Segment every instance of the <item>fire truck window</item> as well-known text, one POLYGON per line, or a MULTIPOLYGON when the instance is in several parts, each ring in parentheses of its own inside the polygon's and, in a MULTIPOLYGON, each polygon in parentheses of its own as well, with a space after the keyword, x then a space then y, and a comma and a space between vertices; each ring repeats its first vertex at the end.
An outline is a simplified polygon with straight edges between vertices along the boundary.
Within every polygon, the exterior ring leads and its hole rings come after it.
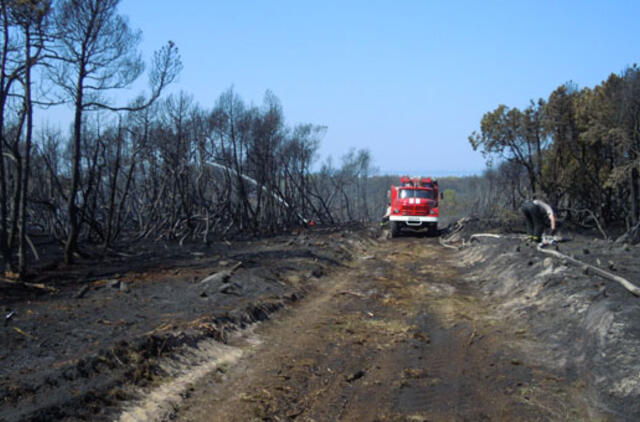
POLYGON ((433 191, 429 190, 416 190, 416 194, 415 197, 420 198, 432 199, 434 198, 433 191))
POLYGON ((410 198, 414 196, 413 195, 414 190, 410 189, 401 189, 400 192, 400 196, 399 194, 400 199, 410 198))

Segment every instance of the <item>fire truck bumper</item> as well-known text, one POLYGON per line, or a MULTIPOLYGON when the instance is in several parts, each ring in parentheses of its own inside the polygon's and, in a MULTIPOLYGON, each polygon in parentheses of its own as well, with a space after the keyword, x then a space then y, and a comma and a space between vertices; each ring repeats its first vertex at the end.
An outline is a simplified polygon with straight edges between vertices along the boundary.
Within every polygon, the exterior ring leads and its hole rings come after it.
POLYGON ((423 224, 432 224, 438 222, 438 217, 434 216, 393 216, 393 215, 389 217, 390 222, 391 221, 403 222, 410 226, 419 226, 423 224))

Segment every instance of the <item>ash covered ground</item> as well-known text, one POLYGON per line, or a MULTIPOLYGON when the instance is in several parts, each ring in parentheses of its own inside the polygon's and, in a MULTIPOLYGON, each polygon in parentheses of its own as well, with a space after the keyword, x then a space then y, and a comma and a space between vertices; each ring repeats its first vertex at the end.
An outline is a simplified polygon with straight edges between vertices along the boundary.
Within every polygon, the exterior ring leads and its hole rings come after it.
POLYGON ((71 269, 44 269, 35 276, 42 288, 22 287, 6 283, 0 285, 0 295, 4 319, 0 343, 0 420, 111 419, 122 402, 132 398, 132 387, 156 384, 166 375, 158 361, 185 345, 197 346, 201 340, 210 339, 224 342, 229 334, 254 322, 267 319, 272 312, 297 301, 329 272, 351 258, 351 252, 373 235, 367 230, 355 225, 355 232, 347 228, 321 229, 265 239, 215 243, 211 245, 166 243, 139 244, 129 253, 106 259, 85 260, 71 269))
MULTIPOLYGON (((587 395, 585 399, 615 420, 636 420, 640 412, 640 312, 640 298, 633 295, 620 284, 597 275, 587 267, 544 254, 532 243, 519 238, 513 233, 505 233, 499 225, 471 218, 452 228, 450 233, 443 238, 448 242, 461 246, 459 266, 469 272, 469 283, 480 291, 488 304, 495 307, 495 317, 511 321, 514 327, 527 326, 520 334, 525 347, 530 346, 529 355, 541 365, 555 370, 560 375, 572 381, 585 384, 587 395), (471 235, 479 232, 501 234, 502 238, 481 238, 471 241, 471 235)), ((548 248, 626 279, 636 285, 640 285, 640 246, 603 239, 597 233, 583 234, 565 230, 559 236, 563 241, 548 248)))
MULTIPOLYGON (((464 307, 471 297, 475 306, 454 311, 465 318, 450 323, 451 328, 423 327, 435 340, 411 352, 447 356, 449 351, 435 350, 440 343, 449 348, 459 344, 464 356, 472 357, 461 374, 451 368, 456 383, 466 383, 464 372, 485 373, 492 379, 514 379, 506 394, 498 387, 508 401, 515 396, 523 402, 513 409, 529 409, 528 416, 549 419, 635 420, 640 410, 640 300, 620 285, 573 263, 547 255, 493 223, 479 220, 466 220, 443 231, 441 241, 458 250, 446 249, 434 239, 420 236, 385 239, 377 228, 358 226, 318 229, 270 238, 204 244, 140 244, 126 255, 85 261, 71 269, 42 268, 35 280, 56 290, 2 284, 0 291, 5 318, 0 346, 0 420, 112 420, 143 391, 160 387, 191 362, 183 357, 190 351, 225 345, 229 337, 285 308, 296 322, 296 309, 326 283, 346 282, 338 298, 350 313, 330 315, 333 322, 352 316, 355 309, 366 318, 371 309, 401 317, 405 313, 397 307, 405 300, 418 310, 417 297, 399 298, 395 306, 387 295, 374 295, 361 304, 357 286, 366 285, 376 292, 382 266, 397 267, 416 279, 407 285, 422 293, 448 283, 443 277, 454 277, 444 298, 425 296, 433 315, 453 312, 440 306, 464 307), (509 353, 496 348, 498 355, 515 356, 491 369, 476 367, 493 363, 494 356, 482 356, 483 343, 500 346, 507 342, 509 353), (446 256, 446 260, 420 261, 426 274, 440 274, 438 265, 448 266, 436 284, 423 278, 413 256, 446 256), (470 235, 480 232, 504 234, 502 238, 481 238, 471 242, 470 235), (358 268, 358 281, 340 281, 350 267, 358 268), (543 412, 524 405, 537 398, 549 408, 543 412), (566 391, 573 391, 572 409, 562 409, 566 391), (463 294, 465 300, 448 300, 449 290, 463 294), (561 386, 564 392, 549 402, 546 397, 561 386), (461 341, 444 341, 451 335, 462 337, 461 341), (528 385, 534 373, 545 375, 528 385)), ((560 252, 639 284, 640 247, 598 239, 595 235, 566 232, 561 234, 568 240, 557 245, 560 252)), ((333 359, 349 367, 351 349, 333 348, 333 359)), ((406 353, 403 348, 396 356, 413 356, 414 364, 440 361, 406 353)), ((388 291, 402 293, 403 280, 390 278, 388 291)), ((464 387, 472 390, 489 381, 481 379, 464 387)), ((442 396, 453 387, 441 378, 442 396)), ((288 392, 303 401, 307 391, 288 392)), ((263 388, 276 398, 277 391, 267 383, 263 388)), ((356 391, 352 380, 345 383, 347 391, 356 391)), ((463 408, 473 410, 473 402, 466 401, 463 408)), ((501 415, 487 408, 484 415, 501 415)), ((270 373, 268 362, 262 362, 265 372, 270 373)), ((201 392, 204 402, 211 398, 201 392)))

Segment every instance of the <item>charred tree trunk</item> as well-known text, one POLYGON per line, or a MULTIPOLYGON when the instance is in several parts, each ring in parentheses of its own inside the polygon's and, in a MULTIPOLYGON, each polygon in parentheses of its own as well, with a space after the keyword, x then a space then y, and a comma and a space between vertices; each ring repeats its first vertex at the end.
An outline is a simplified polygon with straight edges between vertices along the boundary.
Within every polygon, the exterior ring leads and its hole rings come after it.
POLYGON ((75 108, 73 134, 73 147, 72 170, 71 184, 67 207, 69 227, 64 253, 64 262, 68 265, 73 263, 74 259, 74 253, 76 249, 79 229, 78 210, 76 202, 76 197, 80 182, 80 169, 82 130, 83 100, 83 83, 85 71, 83 62, 80 67, 78 78, 74 104, 75 108))
POLYGON ((10 36, 6 2, 2 0, 1 9, 3 24, 3 33, 2 60, 0 64, 0 164, 0 251, 4 260, 8 265, 11 261, 11 254, 8 242, 8 205, 6 178, 5 159, 4 155, 5 133, 5 108, 8 92, 8 86, 7 63, 10 36))
POLYGON ((630 214, 631 226, 637 225, 640 220, 640 173, 637 167, 635 166, 631 169, 630 180, 630 214))
POLYGON ((104 246, 105 248, 109 246, 112 239, 112 224, 114 216, 117 185, 120 168, 122 142, 121 121, 119 123, 118 133, 116 137, 116 155, 110 182, 110 192, 106 226, 104 238, 104 246))
POLYGON ((19 232, 18 257, 19 259, 18 268, 21 279, 23 279, 26 272, 27 264, 27 259, 25 247, 26 239, 26 230, 27 212, 26 208, 29 184, 30 159, 33 129, 33 118, 31 86, 31 70, 32 66, 30 28, 28 24, 25 29, 25 49, 26 55, 24 91, 24 105, 26 113, 26 128, 24 158, 24 164, 22 170, 22 177, 20 201, 19 224, 19 232))

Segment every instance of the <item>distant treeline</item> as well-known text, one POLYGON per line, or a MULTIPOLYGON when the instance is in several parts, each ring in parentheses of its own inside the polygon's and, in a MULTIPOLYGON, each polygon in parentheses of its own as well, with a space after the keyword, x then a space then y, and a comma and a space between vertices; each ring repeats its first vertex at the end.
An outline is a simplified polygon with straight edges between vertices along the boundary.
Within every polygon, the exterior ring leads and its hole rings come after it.
POLYGON ((593 220, 605 228, 620 224, 629 229, 637 228, 640 220, 640 69, 635 65, 620 73, 610 75, 607 80, 592 88, 579 88, 570 83, 560 86, 545 99, 534 100, 523 110, 502 105, 482 116, 480 133, 475 132, 468 138, 473 147, 481 151, 493 167, 486 175, 489 180, 486 198, 497 207, 517 209, 524 198, 528 198, 535 194, 544 198, 575 220, 593 220))

